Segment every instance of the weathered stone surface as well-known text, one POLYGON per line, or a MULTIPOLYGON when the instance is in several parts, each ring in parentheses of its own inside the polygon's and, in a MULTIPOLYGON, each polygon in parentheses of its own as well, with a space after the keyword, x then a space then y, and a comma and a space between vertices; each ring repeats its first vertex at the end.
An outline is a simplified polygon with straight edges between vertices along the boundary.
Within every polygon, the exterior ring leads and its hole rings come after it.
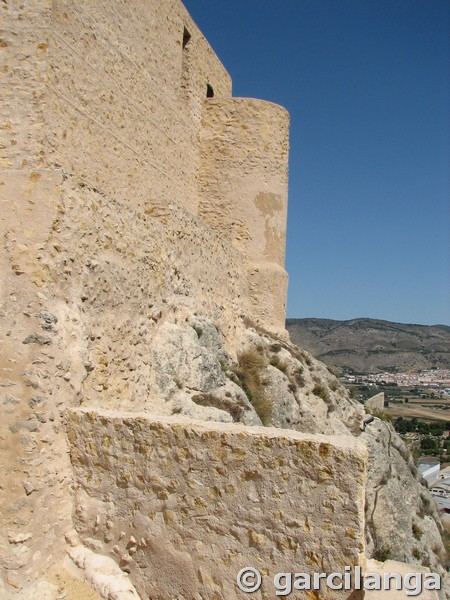
MULTIPOLYGON (((440 534, 442 527, 433 501, 426 486, 421 483, 413 459, 405 445, 388 422, 376 418, 361 436, 367 445, 369 453, 368 480, 366 491, 366 516, 367 552, 368 556, 381 560, 393 559, 407 563, 426 566, 444 576, 445 572, 443 565, 445 553, 440 534)), ((448 585, 448 580, 443 582, 448 585)))
MULTIPOLYGON (((249 258, 227 237, 211 228, 198 214, 200 153, 199 140, 207 84, 213 87, 216 100, 231 98, 231 78, 180 2, 111 2, 26 0, 2 4, 0 126, 2 137, 0 157, 0 339, 2 346, 0 373, 2 385, 15 391, 8 396, 23 402, 0 399, 2 410, 1 446, 3 470, 0 494, 2 530, 20 532, 23 523, 35 522, 35 532, 18 557, 8 557, 8 540, 0 538, 0 569, 2 576, 23 586, 49 568, 55 555, 63 553, 65 531, 71 527, 70 467, 61 419, 66 407, 82 403, 142 410, 155 391, 154 409, 231 422, 229 393, 240 402, 245 423, 260 423, 255 412, 237 385, 223 380, 218 353, 204 335, 198 369, 181 368, 191 389, 165 389, 158 361, 174 340, 158 338, 158 330, 205 317, 217 328, 215 335, 232 355, 244 316, 258 316, 258 307, 251 305, 247 273, 249 258), (207 390, 214 391, 221 408, 199 405, 191 399, 207 390), (39 489, 27 495, 22 481, 39 481, 39 489), (183 48, 184 29, 190 33, 190 43, 183 48)), ((185 348, 197 352, 199 347, 183 328, 179 332, 178 359, 185 348)), ((276 326, 282 329, 284 316, 280 312, 276 326)), ((170 385, 183 384, 179 376, 170 385)))
MULTIPOLYGON (((242 567, 250 565, 263 569, 267 576, 293 568, 307 572, 312 570, 339 571, 345 565, 357 565, 364 546, 363 517, 366 449, 352 436, 316 436, 272 428, 245 427, 241 425, 198 422, 178 417, 155 418, 142 414, 77 409, 69 412, 68 432, 77 488, 77 505, 75 521, 80 537, 97 539, 103 546, 102 553, 114 556, 119 551, 120 565, 130 571, 133 583, 143 597, 167 598, 184 597, 240 597, 235 584, 236 575, 242 567), (108 520, 113 539, 105 543, 103 535, 108 520)), ((256 597, 272 598, 268 587, 256 597)), ((348 598, 348 594, 337 594, 336 598, 348 598)))
MULTIPOLYGON (((332 434, 359 434, 364 411, 361 405, 350 400, 347 391, 328 370, 323 363, 316 360, 308 353, 281 339, 277 339, 259 328, 249 328, 240 335, 238 342, 238 357, 245 358, 249 353, 252 360, 258 359, 259 385, 255 386, 254 394, 263 400, 269 414, 266 424, 278 427, 311 433, 332 434)), ((252 367, 244 365, 244 371, 252 367)))
POLYGON ((15 398, 15 397, 8 394, 4 396, 4 399, 3 404, 8 405, 6 404, 15 405, 19 404, 19 400, 15 398))
POLYGON ((200 166, 199 170, 200 190, 199 214, 204 221, 236 244, 250 260, 248 269, 250 300, 255 318, 266 326, 284 333, 284 316, 286 311, 287 275, 284 269, 287 208, 287 173, 289 116, 285 109, 272 103, 246 98, 214 99, 204 105, 200 135, 200 166))
POLYGON ((366 566, 367 572, 378 574, 382 577, 388 573, 396 573, 401 575, 402 579, 409 574, 417 574, 417 578, 406 581, 410 589, 406 589, 403 580, 403 589, 398 589, 394 579, 391 583, 391 589, 373 590, 367 590, 364 597, 368 600, 405 600, 412 597, 418 597, 422 600, 439 600, 439 592, 432 590, 424 590, 422 582, 418 588, 418 582, 423 580, 425 574, 432 572, 428 568, 414 564, 407 564, 396 561, 390 560, 383 563, 375 560, 368 560, 366 566))
POLYGON ((73 561, 82 571, 85 578, 102 597, 108 600, 140 600, 138 593, 129 578, 111 558, 99 555, 81 546, 75 546, 69 550, 69 555, 73 561))
POLYGON ((28 336, 23 340, 23 344, 30 344, 47 345, 51 344, 52 339, 48 336, 36 333, 33 333, 28 336))
MULTIPOLYGON (((360 481, 343 479, 335 464, 331 475, 326 471, 330 458, 274 466, 262 450, 260 465, 256 445, 268 434, 271 447, 292 434, 246 433, 253 469, 241 486, 247 527, 223 530, 242 513, 240 497, 219 486, 207 495, 218 511, 203 520, 202 506, 184 506, 192 520, 195 509, 208 536, 230 542, 229 565, 225 566, 219 547, 206 548, 187 539, 196 561, 210 553, 205 573, 194 570, 191 557, 174 536, 169 549, 157 535, 186 517, 170 499, 170 468, 189 472, 188 445, 194 446, 193 465, 203 474, 213 439, 221 438, 220 452, 226 462, 233 447, 240 461, 239 425, 270 425, 307 433, 359 435, 363 411, 321 363, 289 343, 284 328, 286 284, 284 265, 288 117, 284 110, 268 103, 231 98, 231 79, 180 2, 25 0, 2 3, 0 113, 2 138, 0 156, 0 385, 8 394, 2 396, 0 512, 0 596, 18 593, 21 600, 54 599, 56 586, 37 580, 65 555, 65 534, 73 530, 73 512, 86 544, 112 554, 123 569, 147 571, 146 586, 167 567, 177 590, 189 581, 188 595, 200 586, 217 590, 214 559, 222 570, 238 560, 241 545, 256 555, 270 536, 276 541, 269 565, 284 557, 321 563, 361 551, 360 481), (170 415, 218 422, 191 431, 195 443, 181 437, 164 452, 142 440, 143 456, 128 448, 132 438, 123 430, 124 453, 116 470, 105 474, 129 518, 123 523, 110 494, 108 503, 79 491, 79 504, 73 505, 73 474, 63 422, 67 408, 80 405, 170 415), (286 515, 299 505, 303 521, 284 521, 276 511, 265 513, 257 502, 264 487, 258 472, 278 468, 286 515), (349 484, 344 516, 334 514, 316 491, 349 484), (132 503, 148 485, 156 508, 134 521, 132 503), (146 461, 147 452, 157 452, 160 480, 152 478, 152 466, 128 476, 132 459, 146 461), (356 540, 340 529, 345 520, 356 522, 356 540), (145 528, 152 522, 156 535, 148 541, 145 528), (291 548, 291 530, 303 531, 291 548), (164 454, 179 453, 179 462, 166 460, 164 454), (214 89, 214 100, 205 97, 207 84, 214 89), (233 497, 228 507, 220 493, 233 497), (287 485, 293 476, 297 487, 287 485), (219 510, 227 515, 223 524, 219 510)), ((416 493, 408 467, 397 459, 402 484, 380 492, 368 540, 369 553, 394 535, 392 517, 383 526, 381 510, 397 516, 399 493, 416 493)), ((397 458, 365 436, 372 452, 367 497, 373 502, 385 467, 397 458)), ((436 562, 441 548, 438 531, 427 514, 416 521, 423 532, 419 561, 436 562)), ((410 517, 398 514, 399 534, 409 560, 415 547, 410 517)), ((240 477, 216 463, 212 478, 240 477)), ((110 459, 104 454, 93 470, 98 473, 110 459)), ((400 543, 390 543, 396 558, 404 554, 400 543)))

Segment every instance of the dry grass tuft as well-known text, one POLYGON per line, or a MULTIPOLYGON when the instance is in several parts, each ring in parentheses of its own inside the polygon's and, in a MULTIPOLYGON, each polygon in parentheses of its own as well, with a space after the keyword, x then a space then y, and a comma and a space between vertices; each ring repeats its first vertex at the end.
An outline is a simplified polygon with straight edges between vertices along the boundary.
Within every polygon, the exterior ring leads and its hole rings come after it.
POLYGON ((327 388, 326 387, 326 386, 321 383, 316 383, 312 391, 314 395, 318 396, 319 397, 328 405, 329 405, 333 402, 332 401, 327 388))
POLYGON ((238 356, 238 365, 232 368, 233 372, 238 379, 241 386, 262 422, 266 426, 270 424, 272 412, 272 401, 264 394, 264 384, 262 378, 262 374, 268 363, 267 359, 262 349, 249 348, 238 356))
POLYGON ((273 355, 270 359, 270 364, 281 371, 282 372, 287 375, 288 368, 288 364, 287 361, 281 358, 277 355, 273 355))

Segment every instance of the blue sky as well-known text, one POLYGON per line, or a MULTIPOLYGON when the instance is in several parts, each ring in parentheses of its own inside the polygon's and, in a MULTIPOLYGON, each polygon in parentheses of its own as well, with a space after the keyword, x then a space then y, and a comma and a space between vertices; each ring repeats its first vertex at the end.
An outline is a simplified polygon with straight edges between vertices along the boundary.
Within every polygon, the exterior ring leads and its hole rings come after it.
POLYGON ((446 0, 187 0, 183 2, 233 78, 233 95, 266 99, 284 105, 291 114, 291 138, 287 254, 286 267, 289 273, 288 316, 345 319, 369 317, 401 322, 450 325, 450 3, 446 0))

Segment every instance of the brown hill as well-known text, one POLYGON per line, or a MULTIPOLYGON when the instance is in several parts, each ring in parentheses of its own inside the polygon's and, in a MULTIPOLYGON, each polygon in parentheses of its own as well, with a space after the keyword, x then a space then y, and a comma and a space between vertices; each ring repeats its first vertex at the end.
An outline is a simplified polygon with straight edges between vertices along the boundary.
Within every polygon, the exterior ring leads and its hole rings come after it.
POLYGON ((445 325, 430 326, 411 324, 404 324, 365 318, 342 321, 326 319, 306 318, 302 319, 287 319, 286 325, 293 342, 308 350, 315 356, 329 365, 360 373, 375 372, 388 370, 393 371, 415 370, 431 368, 450 368, 450 327, 445 325))

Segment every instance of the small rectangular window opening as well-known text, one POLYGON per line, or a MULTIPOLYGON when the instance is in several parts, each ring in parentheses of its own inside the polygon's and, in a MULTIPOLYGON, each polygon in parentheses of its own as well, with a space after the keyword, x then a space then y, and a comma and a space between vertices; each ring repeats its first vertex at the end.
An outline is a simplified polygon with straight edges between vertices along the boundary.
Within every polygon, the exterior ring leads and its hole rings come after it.
POLYGON ((183 38, 182 45, 183 49, 185 49, 191 39, 191 35, 186 28, 185 26, 184 28, 183 34, 183 38))
POLYGON ((214 96, 214 91, 211 85, 209 84, 207 84, 207 88, 206 95, 207 98, 213 98, 214 96))

